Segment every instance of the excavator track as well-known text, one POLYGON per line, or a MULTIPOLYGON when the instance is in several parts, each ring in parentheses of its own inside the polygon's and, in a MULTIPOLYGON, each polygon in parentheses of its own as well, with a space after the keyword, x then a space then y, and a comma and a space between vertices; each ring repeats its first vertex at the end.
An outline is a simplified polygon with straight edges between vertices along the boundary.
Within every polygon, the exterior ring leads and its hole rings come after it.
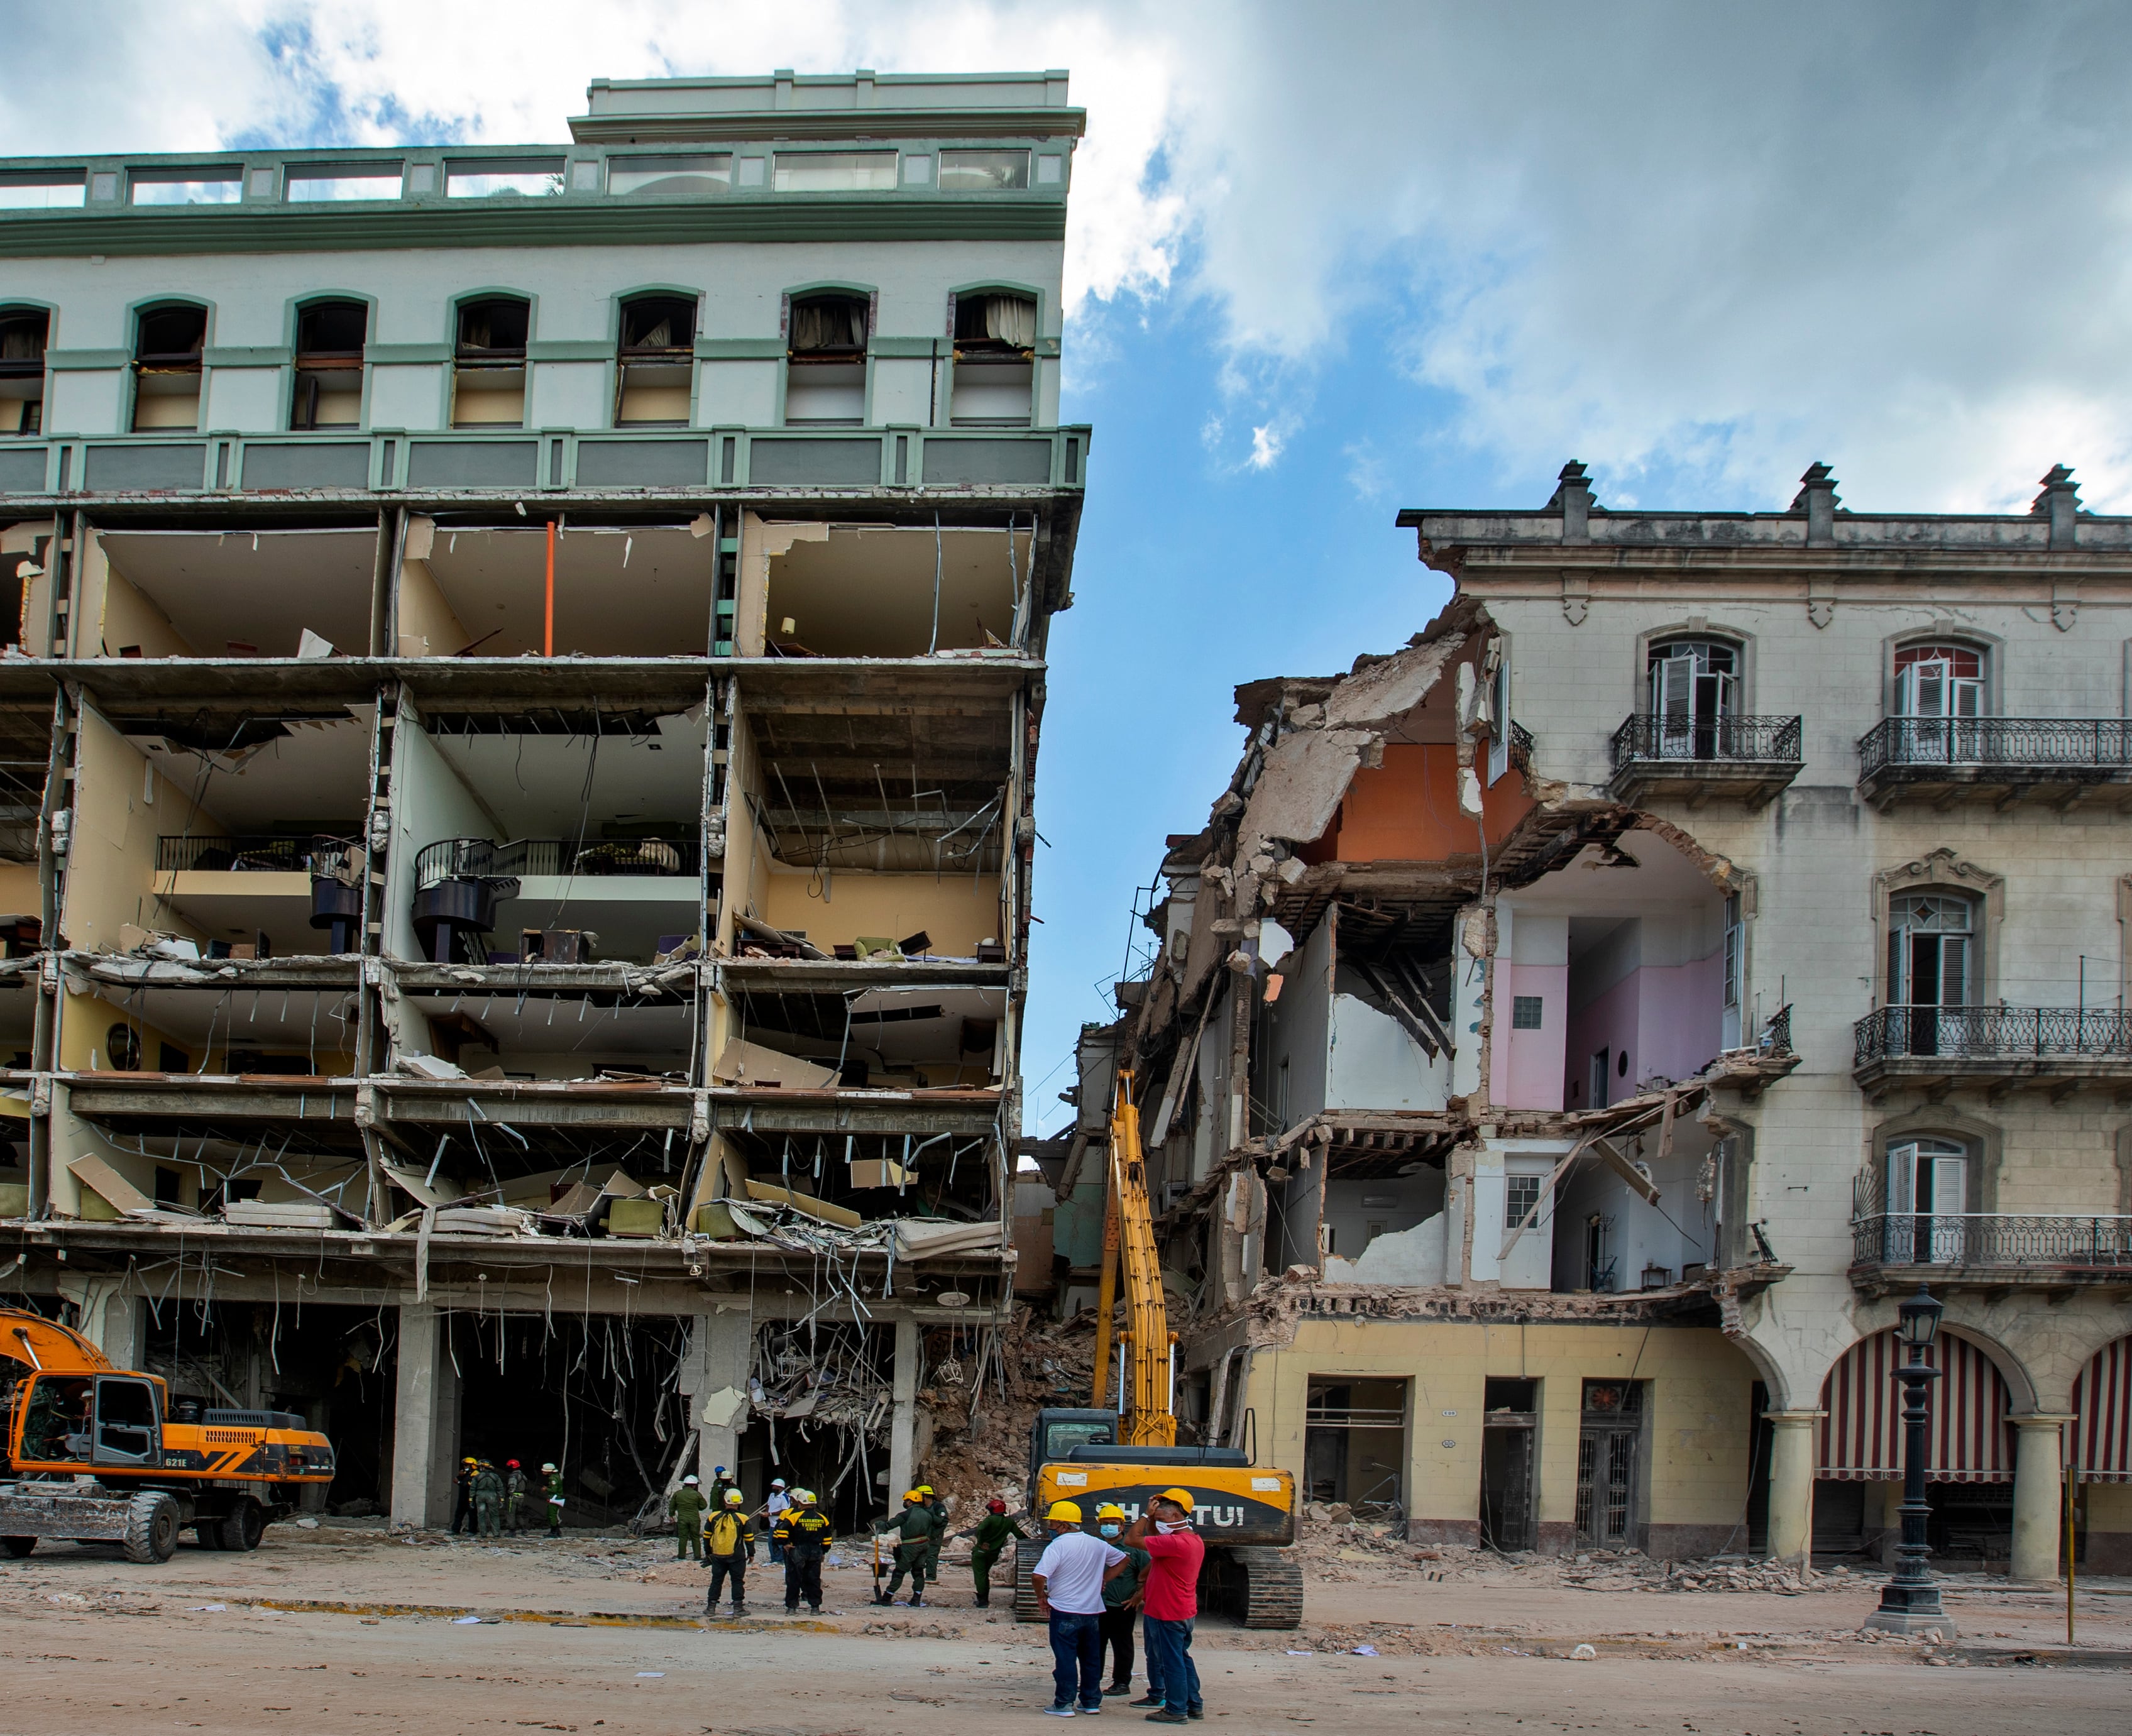
POLYGON ((1013 1548, 1013 1614, 1016 1623, 1034 1623, 1040 1619, 1032 1575, 1035 1565, 1043 1552, 1044 1539, 1016 1542, 1013 1548))
POLYGON ((1236 1618, 1247 1629, 1294 1629, 1301 1624, 1304 1586, 1299 1566, 1289 1551, 1271 1547, 1229 1547, 1210 1549, 1207 1577, 1208 1600, 1217 1609, 1236 1618))

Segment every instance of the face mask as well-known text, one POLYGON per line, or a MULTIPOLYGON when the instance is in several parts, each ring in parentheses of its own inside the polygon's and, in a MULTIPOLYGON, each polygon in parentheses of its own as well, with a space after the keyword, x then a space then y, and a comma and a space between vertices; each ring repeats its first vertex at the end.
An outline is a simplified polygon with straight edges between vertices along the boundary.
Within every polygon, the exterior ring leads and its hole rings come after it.
POLYGON ((1190 1529, 1190 1521, 1171 1522, 1157 1520, 1156 1524, 1159 1530, 1165 1533, 1172 1533, 1190 1529))
POLYGON ((1107 1523, 1099 1527, 1100 1534, 1107 1537, 1118 1536, 1121 1528, 1116 1523, 1107 1523))

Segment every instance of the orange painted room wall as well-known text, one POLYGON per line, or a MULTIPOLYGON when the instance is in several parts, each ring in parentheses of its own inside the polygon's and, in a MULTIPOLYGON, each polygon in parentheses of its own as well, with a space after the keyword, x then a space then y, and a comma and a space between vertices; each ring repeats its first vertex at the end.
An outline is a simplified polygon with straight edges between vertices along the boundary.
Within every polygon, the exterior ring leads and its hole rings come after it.
MULTIPOLYGON (((1386 743, 1381 767, 1358 769, 1332 827, 1332 856, 1342 861, 1433 861, 1477 853, 1480 840, 1474 821, 1458 809, 1457 746, 1450 743, 1386 743)), ((1534 805, 1524 792, 1523 777, 1513 770, 1483 791, 1483 814, 1489 845, 1500 843, 1534 805)), ((1483 743, 1478 750, 1485 769, 1486 749, 1483 743)))

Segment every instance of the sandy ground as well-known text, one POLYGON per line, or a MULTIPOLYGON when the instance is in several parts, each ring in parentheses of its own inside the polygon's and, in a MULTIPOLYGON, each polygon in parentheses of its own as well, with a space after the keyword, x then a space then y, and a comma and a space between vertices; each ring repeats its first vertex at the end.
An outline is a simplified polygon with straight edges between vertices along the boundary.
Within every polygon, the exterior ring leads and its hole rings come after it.
MULTIPOLYGON (((872 1608, 866 1555, 829 1571, 825 1618, 785 1619, 775 1571, 761 1569, 753 1617, 702 1623, 703 1571, 671 1560, 671 1544, 579 1537, 488 1544, 329 1526, 312 1532, 277 1526, 257 1553, 235 1556, 184 1547, 169 1564, 136 1568, 109 1548, 46 1544, 27 1561, 0 1562, 0 1660, 8 1690, 0 1730, 43 1732, 513 1730, 711 1733, 723 1736, 939 1736, 1035 1723, 1051 1693, 1042 1631, 972 1607, 968 1571, 949 1567, 946 1592, 924 1609, 872 1608)), ((1885 1736, 2127 1730, 2132 1719, 2132 1583, 2099 1582, 2079 1598, 2079 1645, 2066 1649, 2062 1596, 1977 1579, 1952 1580, 1947 1599, 1961 1637, 1949 1646, 1860 1637, 1875 1591, 1865 1577, 1799 1595, 1578 1590, 1500 1569, 1465 1578, 1357 1562, 1329 1584, 1313 1575, 1301 1632, 1267 1635, 1204 1622, 1196 1643, 1212 1727, 1260 1731, 1316 1723, 1366 1732, 1529 1730, 1885 1736)), ((1104 1715, 1137 1728, 1140 1714, 1112 1700, 1104 1715)))

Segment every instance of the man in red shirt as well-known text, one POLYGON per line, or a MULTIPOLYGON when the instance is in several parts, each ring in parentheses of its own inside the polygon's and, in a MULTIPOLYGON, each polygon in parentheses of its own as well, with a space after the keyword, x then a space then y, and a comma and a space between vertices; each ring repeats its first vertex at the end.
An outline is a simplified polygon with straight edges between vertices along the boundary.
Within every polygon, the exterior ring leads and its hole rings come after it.
POLYGON ((1194 1497, 1183 1488, 1173 1488, 1150 1499, 1147 1513, 1130 1527, 1120 1542, 1135 1545, 1147 1552, 1150 1561, 1143 1593, 1143 1630, 1150 1683, 1149 1695, 1134 1705, 1152 1707, 1146 1721, 1179 1724, 1203 1717, 1200 1684, 1190 1650, 1197 1606, 1197 1585, 1204 1557, 1204 1543, 1190 1527, 1194 1497))

